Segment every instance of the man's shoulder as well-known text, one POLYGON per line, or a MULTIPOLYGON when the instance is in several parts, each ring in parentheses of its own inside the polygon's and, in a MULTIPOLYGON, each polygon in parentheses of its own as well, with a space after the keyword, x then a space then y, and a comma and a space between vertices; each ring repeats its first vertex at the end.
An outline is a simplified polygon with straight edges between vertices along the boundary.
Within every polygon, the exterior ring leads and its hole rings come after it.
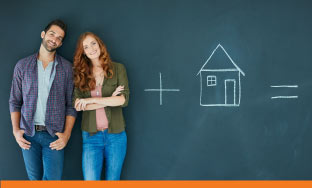
POLYGON ((36 58, 37 54, 37 53, 30 55, 19 60, 18 61, 16 64, 16 67, 20 68, 24 68, 23 69, 28 65, 31 63, 33 63, 35 58, 36 58))
POLYGON ((28 63, 32 61, 33 61, 34 57, 35 59, 37 55, 37 53, 30 55, 19 60, 18 61, 17 63, 19 64, 28 63))
POLYGON ((69 64, 70 66, 71 62, 62 56, 57 54, 57 58, 58 57, 60 61, 62 61, 63 64, 67 64, 68 65, 69 64))
POLYGON ((72 68, 72 63, 70 61, 63 57, 57 54, 57 59, 58 63, 61 63, 64 68, 69 69, 71 70, 72 68))

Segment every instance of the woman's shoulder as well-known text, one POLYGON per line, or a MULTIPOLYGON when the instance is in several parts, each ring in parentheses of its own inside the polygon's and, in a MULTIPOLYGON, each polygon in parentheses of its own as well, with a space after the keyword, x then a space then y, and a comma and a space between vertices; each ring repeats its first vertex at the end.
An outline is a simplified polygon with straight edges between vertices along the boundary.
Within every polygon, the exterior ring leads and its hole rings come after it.
POLYGON ((120 67, 124 67, 124 65, 123 64, 118 62, 112 61, 113 66, 120 67))
POLYGON ((113 66, 115 70, 120 71, 124 71, 125 70, 125 66, 121 63, 117 62, 114 62, 112 61, 113 66))

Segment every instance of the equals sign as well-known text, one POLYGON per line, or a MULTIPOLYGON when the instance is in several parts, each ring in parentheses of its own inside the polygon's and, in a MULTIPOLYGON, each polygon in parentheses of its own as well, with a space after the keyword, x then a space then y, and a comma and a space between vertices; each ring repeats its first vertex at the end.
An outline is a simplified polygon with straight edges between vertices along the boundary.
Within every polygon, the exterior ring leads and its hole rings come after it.
MULTIPOLYGON (((272 88, 298 88, 298 85, 271 85, 273 86, 269 86, 272 88)), ((297 96, 273 96, 275 97, 271 97, 271 99, 296 99, 299 97, 297 96)))

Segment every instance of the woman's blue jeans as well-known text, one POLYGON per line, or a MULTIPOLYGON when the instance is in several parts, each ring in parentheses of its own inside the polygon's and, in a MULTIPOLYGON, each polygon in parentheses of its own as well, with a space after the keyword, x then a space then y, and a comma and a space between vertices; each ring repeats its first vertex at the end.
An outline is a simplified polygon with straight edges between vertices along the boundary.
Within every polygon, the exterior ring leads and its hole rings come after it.
POLYGON ((124 160, 126 154, 127 142, 127 137, 125 131, 117 134, 112 134, 114 133, 109 134, 107 129, 103 131, 99 131, 95 134, 91 136, 88 132, 82 131, 83 144, 82 163, 83 175, 85 180, 100 180, 104 159, 105 161, 105 180, 119 180, 124 160))

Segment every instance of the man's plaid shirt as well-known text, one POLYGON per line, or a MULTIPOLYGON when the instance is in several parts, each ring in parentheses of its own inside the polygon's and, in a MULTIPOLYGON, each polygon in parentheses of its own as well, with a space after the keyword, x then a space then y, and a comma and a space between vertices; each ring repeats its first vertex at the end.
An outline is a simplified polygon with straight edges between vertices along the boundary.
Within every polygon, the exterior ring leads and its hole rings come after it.
MULTIPOLYGON (((37 59, 38 53, 17 61, 14 71, 10 96, 9 102, 10 112, 21 112, 20 128, 25 130, 25 134, 32 137, 35 133, 34 126, 34 116, 36 108, 38 96, 38 76, 37 59)), ((56 132, 63 132, 65 123, 66 116, 72 116, 76 117, 76 111, 72 105, 73 89, 74 86, 73 81, 73 72, 71 63, 62 57, 56 54, 55 58, 58 63, 56 66, 56 74, 48 96, 45 121, 45 124, 49 133, 54 136, 56 132)))

